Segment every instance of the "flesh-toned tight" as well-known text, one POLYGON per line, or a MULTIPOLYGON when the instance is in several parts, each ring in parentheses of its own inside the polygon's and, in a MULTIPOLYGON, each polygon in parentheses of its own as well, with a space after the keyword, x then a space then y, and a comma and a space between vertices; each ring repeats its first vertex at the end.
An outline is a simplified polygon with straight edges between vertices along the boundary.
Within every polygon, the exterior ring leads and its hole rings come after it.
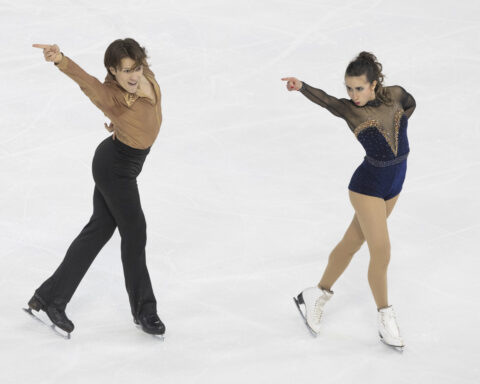
POLYGON ((341 275, 349 264, 353 256, 366 240, 370 254, 370 262, 368 272, 368 280, 378 309, 388 307, 387 270, 390 258, 390 243, 387 224, 387 219, 394 207, 399 195, 387 201, 380 198, 349 191, 350 200, 355 211, 353 219, 344 236, 330 254, 328 263, 318 287, 331 291, 332 286, 341 275))

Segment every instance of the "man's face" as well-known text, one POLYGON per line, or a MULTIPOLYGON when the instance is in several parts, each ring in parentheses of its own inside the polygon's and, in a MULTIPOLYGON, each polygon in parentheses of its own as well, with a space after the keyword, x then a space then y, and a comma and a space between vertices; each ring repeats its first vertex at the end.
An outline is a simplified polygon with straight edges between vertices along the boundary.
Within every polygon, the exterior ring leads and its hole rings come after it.
POLYGON ((130 93, 134 93, 138 90, 140 80, 143 74, 143 65, 136 66, 135 61, 129 57, 126 57, 121 60, 120 66, 117 68, 110 67, 110 72, 115 75, 115 77, 120 86, 130 93))

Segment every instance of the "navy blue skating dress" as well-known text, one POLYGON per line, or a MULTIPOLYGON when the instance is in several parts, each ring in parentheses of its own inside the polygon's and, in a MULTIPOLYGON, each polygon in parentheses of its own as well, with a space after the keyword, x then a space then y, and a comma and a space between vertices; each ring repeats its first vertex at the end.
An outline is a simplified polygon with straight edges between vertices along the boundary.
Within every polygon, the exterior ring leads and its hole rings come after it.
POLYGON ((359 107, 350 100, 342 98, 338 99, 304 83, 299 91, 312 101, 327 109, 333 114, 344 119, 366 151, 366 155, 363 161, 354 173, 348 187, 351 191, 388 200, 398 195, 402 188, 406 173, 409 148, 407 133, 408 119, 414 111, 416 104, 414 98, 400 86, 384 87, 392 100, 388 104, 376 99, 368 102, 365 106, 359 107))

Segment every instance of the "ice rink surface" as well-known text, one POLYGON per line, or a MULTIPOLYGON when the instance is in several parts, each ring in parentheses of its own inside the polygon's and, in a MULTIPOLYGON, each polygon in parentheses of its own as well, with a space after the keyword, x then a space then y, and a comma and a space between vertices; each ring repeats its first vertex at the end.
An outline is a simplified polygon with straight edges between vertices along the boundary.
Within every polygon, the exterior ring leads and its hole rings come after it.
POLYGON ((2 93, 0 107, 0 226, 1 255, 0 383, 323 383, 480 383, 479 281, 480 195, 479 117, 480 3, 476 1, 265 1, 261 0, 159 1, 0 1, 2 93), (147 47, 151 65, 163 92, 164 123, 138 180, 148 227, 147 259, 161 316, 168 328, 164 343, 134 328, 123 281, 118 232, 100 253, 66 310, 77 326, 70 341, 63 340, 21 312, 36 287, 56 269, 69 245, 91 216, 93 184, 90 166, 95 147, 108 133, 102 125, 108 121, 71 80, 47 62, 31 43, 55 43, 90 74, 104 80, 103 54, 110 41, 131 36, 147 47), (291 296, 319 281, 331 250, 341 238, 353 215, 347 192, 348 181, 365 153, 345 123, 298 93, 288 93, 279 78, 293 75, 338 97, 347 97, 342 79, 347 64, 361 50, 373 51, 384 66, 386 85, 400 84, 416 98, 417 108, 409 123, 410 156, 404 189, 388 224, 393 249, 389 272, 389 291, 407 347, 403 355, 382 345, 377 338, 375 305, 367 282, 368 250, 365 245, 334 287, 335 295, 326 309, 321 335, 314 340, 301 322, 291 296))

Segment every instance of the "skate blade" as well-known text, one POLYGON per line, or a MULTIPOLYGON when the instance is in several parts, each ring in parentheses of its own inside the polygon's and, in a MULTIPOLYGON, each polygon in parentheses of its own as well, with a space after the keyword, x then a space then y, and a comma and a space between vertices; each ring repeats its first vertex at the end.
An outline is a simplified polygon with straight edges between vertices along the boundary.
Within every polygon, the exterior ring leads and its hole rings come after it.
POLYGON ((60 330, 52 323, 53 324, 48 324, 40 318, 33 313, 31 308, 22 308, 22 310, 39 322, 45 326, 49 328, 57 335, 65 339, 69 340, 71 337, 70 333, 66 333, 65 331, 61 330, 60 330))
POLYGON ((397 351, 398 352, 403 353, 405 346, 406 345, 401 346, 397 346, 389 344, 385 341, 383 337, 379 334, 380 338, 380 341, 385 345, 397 351))
POLYGON ((144 331, 141 326, 140 324, 136 324, 136 328, 140 330, 142 333, 159 340, 160 341, 164 342, 165 340, 165 334, 160 334, 162 335, 156 334, 152 334, 144 331))
POLYGON ((298 300, 297 297, 293 297, 293 299, 301 316, 302 317, 307 328, 311 334, 312 336, 317 337, 318 335, 309 325, 307 321, 306 316, 303 312, 300 305, 301 305, 298 300))

